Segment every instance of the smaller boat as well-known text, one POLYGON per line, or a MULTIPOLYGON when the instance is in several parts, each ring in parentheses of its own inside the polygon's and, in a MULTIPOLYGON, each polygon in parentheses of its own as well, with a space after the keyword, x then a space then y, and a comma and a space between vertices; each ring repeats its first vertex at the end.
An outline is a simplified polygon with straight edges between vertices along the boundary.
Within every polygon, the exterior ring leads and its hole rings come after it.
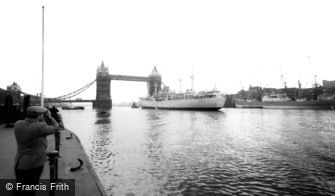
POLYGON ((61 108, 63 109, 61 110, 83 110, 86 109, 82 106, 78 106, 70 107, 66 106, 61 108))
POLYGON ((298 81, 299 88, 287 88, 286 83, 284 83, 284 88, 282 89, 269 88, 253 87, 250 86, 248 91, 241 91, 237 94, 237 98, 234 100, 237 108, 254 108, 277 109, 331 109, 335 108, 335 95, 334 91, 330 88, 323 87, 319 85, 315 82, 314 87, 302 89, 300 81, 298 81))
POLYGON ((139 107, 134 101, 133 104, 132 103, 131 108, 139 108, 139 107))
POLYGON ((235 101, 234 99, 235 105, 235 107, 238 108, 263 108, 262 102, 254 99, 236 99, 235 101))

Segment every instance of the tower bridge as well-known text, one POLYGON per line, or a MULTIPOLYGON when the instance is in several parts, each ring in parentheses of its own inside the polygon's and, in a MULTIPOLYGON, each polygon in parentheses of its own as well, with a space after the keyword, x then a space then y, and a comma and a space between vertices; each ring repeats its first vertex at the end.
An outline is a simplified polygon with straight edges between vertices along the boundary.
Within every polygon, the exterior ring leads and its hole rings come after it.
POLYGON ((109 74, 108 68, 105 66, 103 62, 102 62, 101 66, 97 68, 96 83, 96 99, 93 103, 93 107, 96 108, 104 108, 104 109, 113 107, 112 106, 112 101, 111 97, 110 84, 111 80, 135 81, 138 82, 147 82, 148 90, 148 94, 151 95, 153 94, 154 90, 152 89, 157 88, 159 91, 161 87, 161 78, 160 73, 159 75, 155 66, 154 69, 152 73, 147 77, 140 76, 118 75, 109 74))
MULTIPOLYGON (((44 101, 46 104, 59 103, 89 102, 93 102, 93 108, 109 109, 112 108, 111 88, 110 87, 111 80, 135 81, 136 82, 147 82, 147 87, 148 95, 150 96, 161 89, 162 80, 161 82, 161 75, 157 71, 156 66, 148 77, 141 76, 119 75, 109 74, 108 68, 107 68, 102 61, 102 65, 98 67, 95 80, 89 83, 83 87, 72 92, 64 95, 52 98, 45 98, 44 101), (86 90, 94 84, 96 81, 96 99, 94 100, 72 99, 86 90)), ((18 103, 20 102, 20 95, 29 96, 30 103, 33 105, 37 105, 40 103, 41 97, 32 95, 24 92, 20 90, 14 92, 16 92, 18 103)))

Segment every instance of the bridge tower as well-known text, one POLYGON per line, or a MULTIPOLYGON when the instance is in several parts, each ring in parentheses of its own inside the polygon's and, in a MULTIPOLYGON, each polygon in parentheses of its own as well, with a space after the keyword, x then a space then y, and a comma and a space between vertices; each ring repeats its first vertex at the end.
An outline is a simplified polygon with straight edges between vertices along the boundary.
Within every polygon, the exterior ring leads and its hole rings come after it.
POLYGON ((93 104, 94 109, 95 108, 99 108, 108 109, 112 108, 112 103, 110 89, 110 84, 111 80, 109 74, 108 68, 105 66, 103 62, 102 62, 101 66, 97 68, 96 82, 97 86, 96 87, 96 99, 93 104))
POLYGON ((151 96, 157 93, 161 90, 161 85, 162 83, 161 76, 158 72, 156 68, 156 66, 155 66, 151 74, 149 74, 148 81, 148 85, 147 83, 148 89, 148 95, 151 96))

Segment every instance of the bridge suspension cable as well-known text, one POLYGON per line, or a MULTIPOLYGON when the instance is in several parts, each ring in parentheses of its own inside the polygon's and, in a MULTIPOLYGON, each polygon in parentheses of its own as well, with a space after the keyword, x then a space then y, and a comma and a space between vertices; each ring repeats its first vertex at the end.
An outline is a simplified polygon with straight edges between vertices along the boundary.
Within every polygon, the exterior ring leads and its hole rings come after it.
POLYGON ((95 83, 96 79, 95 80, 86 85, 79 89, 67 94, 60 96, 52 98, 50 99, 69 99, 79 94, 80 94, 89 88, 89 87, 95 83))
MULTIPOLYGON (((45 98, 48 99, 59 99, 63 100, 65 99, 69 99, 79 94, 80 94, 86 90, 92 85, 95 83, 96 79, 95 80, 84 86, 79 89, 67 94, 60 96, 52 98, 45 98)), ((34 97, 39 97, 35 95, 34 95, 21 91, 19 92, 23 94, 24 95, 28 95, 34 97)))

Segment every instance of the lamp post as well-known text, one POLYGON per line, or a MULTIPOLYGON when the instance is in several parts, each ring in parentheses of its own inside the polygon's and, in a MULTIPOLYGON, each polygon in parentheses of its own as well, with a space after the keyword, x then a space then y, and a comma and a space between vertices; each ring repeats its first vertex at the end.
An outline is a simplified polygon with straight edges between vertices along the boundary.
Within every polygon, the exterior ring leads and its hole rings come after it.
POLYGON ((42 74, 41 89, 41 105, 43 108, 44 104, 44 6, 42 6, 42 74))

